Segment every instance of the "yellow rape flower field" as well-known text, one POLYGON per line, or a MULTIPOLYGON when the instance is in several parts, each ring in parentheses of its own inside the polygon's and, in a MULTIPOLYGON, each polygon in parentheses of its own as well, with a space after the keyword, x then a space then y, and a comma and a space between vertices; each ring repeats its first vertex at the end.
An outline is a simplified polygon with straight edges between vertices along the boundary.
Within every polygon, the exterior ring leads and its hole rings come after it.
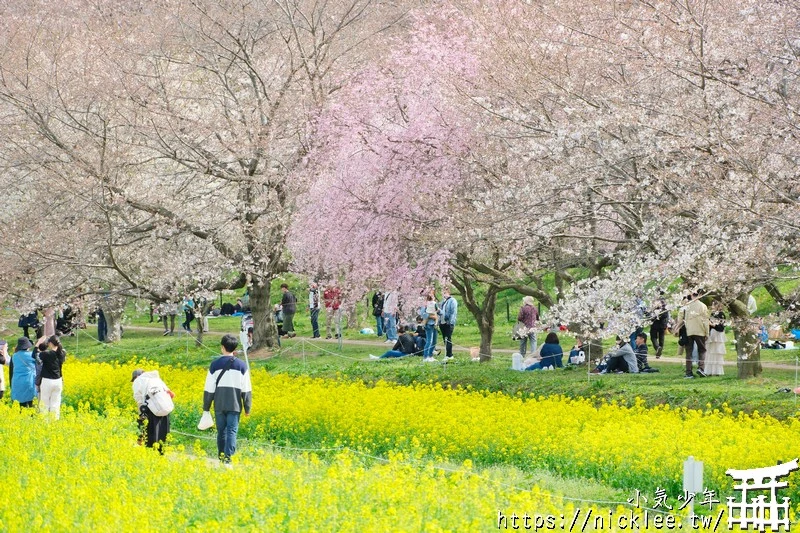
MULTIPOLYGON (((575 501, 570 494, 553 495, 530 484, 510 483, 503 468, 519 472, 546 470, 564 478, 601 484, 627 494, 640 490, 652 507, 654 491, 663 490, 679 521, 687 517, 679 512, 683 463, 689 455, 705 463, 704 484, 721 503, 704 512, 726 529, 725 497, 733 494, 732 481, 724 471, 769 466, 799 457, 798 420, 778 421, 769 417, 671 409, 667 406, 649 409, 640 404, 592 406, 591 402, 558 397, 527 399, 473 390, 452 390, 432 385, 398 386, 380 382, 373 386, 350 382, 273 375, 261 370, 253 370, 253 413, 241 421, 239 449, 232 469, 222 468, 211 458, 209 434, 196 439, 205 370, 167 367, 144 361, 112 364, 71 360, 64 366, 66 407, 61 420, 55 421, 2 405, 3 488, 10 497, 0 512, 1 531, 86 529, 115 531, 146 530, 370 531, 485 531, 511 528, 510 514, 549 515, 553 522, 542 522, 540 530, 620 529, 616 516, 634 511, 615 503, 575 501), (137 367, 156 368, 176 395, 172 422, 177 438, 164 457, 136 445, 130 372, 137 367), (271 444, 317 450, 335 448, 338 452, 275 451, 271 444), (609 516, 609 508, 616 519, 600 524, 583 520, 591 509, 596 516, 609 516)), ((793 498, 790 519, 794 520, 800 496, 795 472, 781 495, 793 498)))

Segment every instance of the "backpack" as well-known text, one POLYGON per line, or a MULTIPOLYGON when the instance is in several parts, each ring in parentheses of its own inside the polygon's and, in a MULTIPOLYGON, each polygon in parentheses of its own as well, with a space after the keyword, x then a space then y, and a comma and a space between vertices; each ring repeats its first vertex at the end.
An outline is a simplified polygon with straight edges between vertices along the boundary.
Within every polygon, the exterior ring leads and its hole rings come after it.
POLYGON ((153 415, 161 417, 166 416, 172 412, 174 408, 174 403, 163 382, 154 380, 155 382, 149 386, 145 400, 145 404, 153 415))

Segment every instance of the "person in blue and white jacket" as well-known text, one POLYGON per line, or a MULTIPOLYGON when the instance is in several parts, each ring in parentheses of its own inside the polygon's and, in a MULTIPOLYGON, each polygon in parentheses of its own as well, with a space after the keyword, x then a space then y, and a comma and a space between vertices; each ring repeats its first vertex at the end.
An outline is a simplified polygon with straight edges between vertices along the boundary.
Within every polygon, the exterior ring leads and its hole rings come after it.
POLYGON ((457 316, 457 311, 458 305, 456 300, 451 295, 449 289, 443 289, 443 299, 439 305, 440 311, 439 326, 445 345, 445 352, 446 354, 445 361, 450 361, 453 359, 452 340, 453 331, 456 324, 457 316))
POLYGON ((240 417, 242 411, 249 417, 252 401, 252 391, 249 371, 245 362, 235 357, 234 352, 238 345, 238 340, 233 335, 225 334, 221 341, 222 355, 211 363, 205 382, 203 402, 203 411, 209 411, 213 402, 217 429, 217 443, 219 457, 222 463, 229 463, 236 449, 236 442, 240 417))

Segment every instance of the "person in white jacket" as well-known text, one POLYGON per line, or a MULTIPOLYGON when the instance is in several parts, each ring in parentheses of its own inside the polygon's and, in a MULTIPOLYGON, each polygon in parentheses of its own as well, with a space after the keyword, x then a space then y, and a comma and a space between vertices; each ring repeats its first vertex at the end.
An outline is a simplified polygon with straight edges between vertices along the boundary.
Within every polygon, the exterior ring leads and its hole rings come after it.
POLYGON ((138 407, 138 423, 140 431, 139 444, 145 443, 147 447, 155 447, 163 456, 164 450, 164 444, 170 431, 170 415, 156 416, 149 408, 147 404, 149 391, 152 391, 154 387, 160 387, 167 391, 170 397, 175 396, 161 379, 157 370, 147 371, 138 369, 133 371, 131 379, 134 399, 138 407))

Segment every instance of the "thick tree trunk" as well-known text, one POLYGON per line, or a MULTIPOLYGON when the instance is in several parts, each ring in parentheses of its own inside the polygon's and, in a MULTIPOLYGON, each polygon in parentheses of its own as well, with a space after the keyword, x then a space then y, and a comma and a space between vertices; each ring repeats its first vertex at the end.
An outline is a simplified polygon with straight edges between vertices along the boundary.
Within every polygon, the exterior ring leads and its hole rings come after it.
POLYGON ((492 342, 494 330, 494 311, 492 308, 492 313, 489 315, 482 313, 480 317, 476 316, 477 321, 481 337, 480 344, 480 362, 490 361, 492 353, 492 342))
POLYGON ((729 310, 731 314, 734 336, 736 341, 737 361, 737 375, 740 380, 759 376, 763 370, 760 359, 760 340, 758 336, 758 323, 750 317, 746 306, 747 294, 729 304, 729 310))
POLYGON ((473 280, 470 275, 462 271, 460 280, 453 277, 452 281, 453 285, 459 292, 463 300, 464 304, 476 320, 481 335, 480 348, 480 362, 490 361, 492 355, 492 339, 494 331, 494 319, 498 288, 492 285, 488 286, 486 295, 482 303, 478 301, 477 297, 472 286, 473 280))
POLYGON ((111 297, 104 302, 103 311, 107 326, 107 330, 106 341, 111 343, 119 341, 122 336, 122 325, 123 313, 127 298, 111 297))
POLYGON ((250 287, 250 302, 254 325, 253 336, 253 348, 260 347, 265 347, 272 348, 277 346, 278 337, 270 300, 271 287, 268 280, 253 280, 253 284, 250 287))

